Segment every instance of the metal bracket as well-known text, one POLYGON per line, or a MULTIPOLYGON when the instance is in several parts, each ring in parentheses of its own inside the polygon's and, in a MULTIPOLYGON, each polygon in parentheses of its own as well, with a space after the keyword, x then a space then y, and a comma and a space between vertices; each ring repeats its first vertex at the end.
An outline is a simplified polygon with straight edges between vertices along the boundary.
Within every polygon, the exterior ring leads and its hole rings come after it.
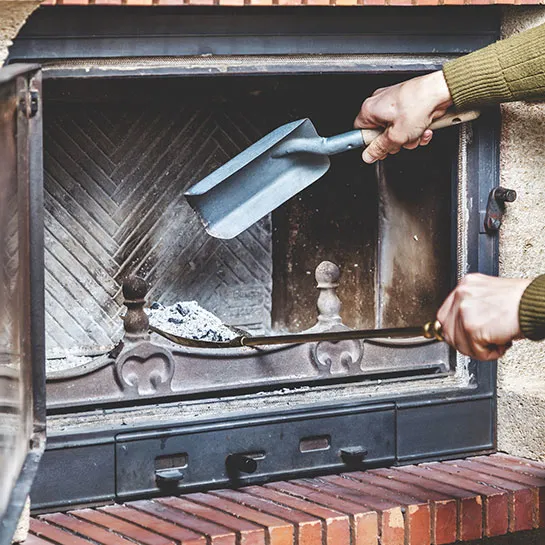
POLYGON ((486 233, 491 234, 498 231, 501 226, 503 215, 505 212, 505 202, 514 202, 517 197, 516 191, 499 186, 499 187, 492 189, 489 194, 486 211, 484 219, 484 228, 486 233))
POLYGON ((19 107, 21 111, 27 118, 31 118, 35 116, 38 111, 39 105, 39 91, 31 89, 22 93, 19 99, 19 107))

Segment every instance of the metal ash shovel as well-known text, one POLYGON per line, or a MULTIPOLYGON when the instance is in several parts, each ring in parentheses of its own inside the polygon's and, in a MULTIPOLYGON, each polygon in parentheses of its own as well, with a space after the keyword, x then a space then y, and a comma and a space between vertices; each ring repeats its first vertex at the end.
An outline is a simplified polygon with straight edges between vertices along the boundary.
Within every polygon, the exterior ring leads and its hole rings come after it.
MULTIPOLYGON (((302 119, 285 125, 270 133, 193 186, 185 193, 186 199, 199 216, 209 234, 220 239, 230 239, 236 236, 324 175, 330 167, 329 156, 368 145, 382 132, 377 130, 355 130, 339 135, 328 137, 320 137, 310 119, 302 119)), ((475 119, 480 115, 476 110, 455 114, 448 114, 432 123, 431 130, 447 127, 475 119)))

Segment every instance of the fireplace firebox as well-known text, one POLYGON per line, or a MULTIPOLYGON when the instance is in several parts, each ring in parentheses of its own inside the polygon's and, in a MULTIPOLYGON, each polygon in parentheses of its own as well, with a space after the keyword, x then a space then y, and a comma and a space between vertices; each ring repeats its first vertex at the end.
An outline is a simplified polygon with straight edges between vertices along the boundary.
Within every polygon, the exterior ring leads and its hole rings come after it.
POLYGON ((43 76, 45 263, 48 444, 32 496, 34 507, 43 509, 258 482, 294 475, 333 472, 343 468, 391 465, 493 451, 495 443, 495 364, 468 360, 441 344, 420 339, 324 342, 277 348, 209 350, 180 347, 147 332, 143 304, 195 300, 228 324, 258 334, 419 325, 434 318, 436 309, 458 278, 471 271, 497 272, 497 236, 484 230, 483 221, 490 191, 498 185, 496 111, 485 111, 477 121, 437 133, 429 147, 391 157, 376 167, 363 164, 357 152, 335 157, 327 175, 231 242, 210 238, 184 200, 183 191, 263 135, 283 123, 308 116, 325 136, 348 130, 362 100, 375 89, 440 67, 445 60, 495 41, 499 24, 489 9, 486 19, 472 9, 352 10, 269 8, 154 9, 57 7, 40 9, 27 23, 10 52, 11 62, 40 62, 43 76), (123 314, 141 318, 122 321, 123 314))

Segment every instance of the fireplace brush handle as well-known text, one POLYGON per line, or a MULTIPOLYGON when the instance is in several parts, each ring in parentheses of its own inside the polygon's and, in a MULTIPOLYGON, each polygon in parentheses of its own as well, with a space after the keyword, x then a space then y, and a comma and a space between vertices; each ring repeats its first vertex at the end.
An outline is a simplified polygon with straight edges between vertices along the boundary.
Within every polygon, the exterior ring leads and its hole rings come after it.
POLYGON ((423 326, 396 328, 333 331, 314 333, 291 334, 270 336, 249 336, 244 335, 238 336, 228 341, 209 341, 182 337, 169 333, 150 325, 150 330, 179 345, 197 348, 232 348, 295 344, 301 344, 309 342, 319 342, 323 341, 336 342, 346 340, 397 338, 410 338, 421 337, 434 341, 443 341, 441 324, 437 321, 427 323, 423 326))

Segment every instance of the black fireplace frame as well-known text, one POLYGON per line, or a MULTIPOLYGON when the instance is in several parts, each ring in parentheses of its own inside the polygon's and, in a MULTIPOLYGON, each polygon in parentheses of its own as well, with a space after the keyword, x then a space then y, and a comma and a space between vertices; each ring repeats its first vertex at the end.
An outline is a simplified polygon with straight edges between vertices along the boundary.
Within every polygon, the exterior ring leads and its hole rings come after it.
MULTIPOLYGON (((32 497, 35 508, 47 509, 208 488, 255 483, 274 479, 338 471, 347 468, 403 464, 493 452, 496 445, 496 362, 470 362, 468 384, 451 390, 417 392, 399 397, 387 393, 355 399, 302 404, 293 409, 262 411, 256 414, 244 410, 230 416, 183 421, 174 417, 142 423, 63 427, 53 427, 32 497), (174 457, 189 453, 192 464, 166 479, 155 461, 166 455, 174 457), (255 459, 258 470, 253 473, 234 471, 225 460, 236 453, 255 459), (327 448, 301 452, 301 443, 304 439, 328 436, 327 448)), ((40 62, 45 79, 74 78, 234 75, 247 73, 247 66, 229 62, 239 56, 259 56, 258 72, 264 74, 316 73, 308 56, 323 55, 320 70, 327 73, 382 72, 413 74, 439 69, 444 61, 491 43, 499 38, 500 12, 494 7, 382 8, 257 8, 193 8, 67 7, 39 8, 21 32, 10 51, 10 62, 40 62)), ((499 182, 499 116, 496 109, 485 112, 468 130, 466 161, 469 209, 467 235, 469 242, 465 272, 498 273, 498 236, 487 234, 482 225, 489 193, 499 182)), ((82 412, 73 419, 87 418, 82 412)))

